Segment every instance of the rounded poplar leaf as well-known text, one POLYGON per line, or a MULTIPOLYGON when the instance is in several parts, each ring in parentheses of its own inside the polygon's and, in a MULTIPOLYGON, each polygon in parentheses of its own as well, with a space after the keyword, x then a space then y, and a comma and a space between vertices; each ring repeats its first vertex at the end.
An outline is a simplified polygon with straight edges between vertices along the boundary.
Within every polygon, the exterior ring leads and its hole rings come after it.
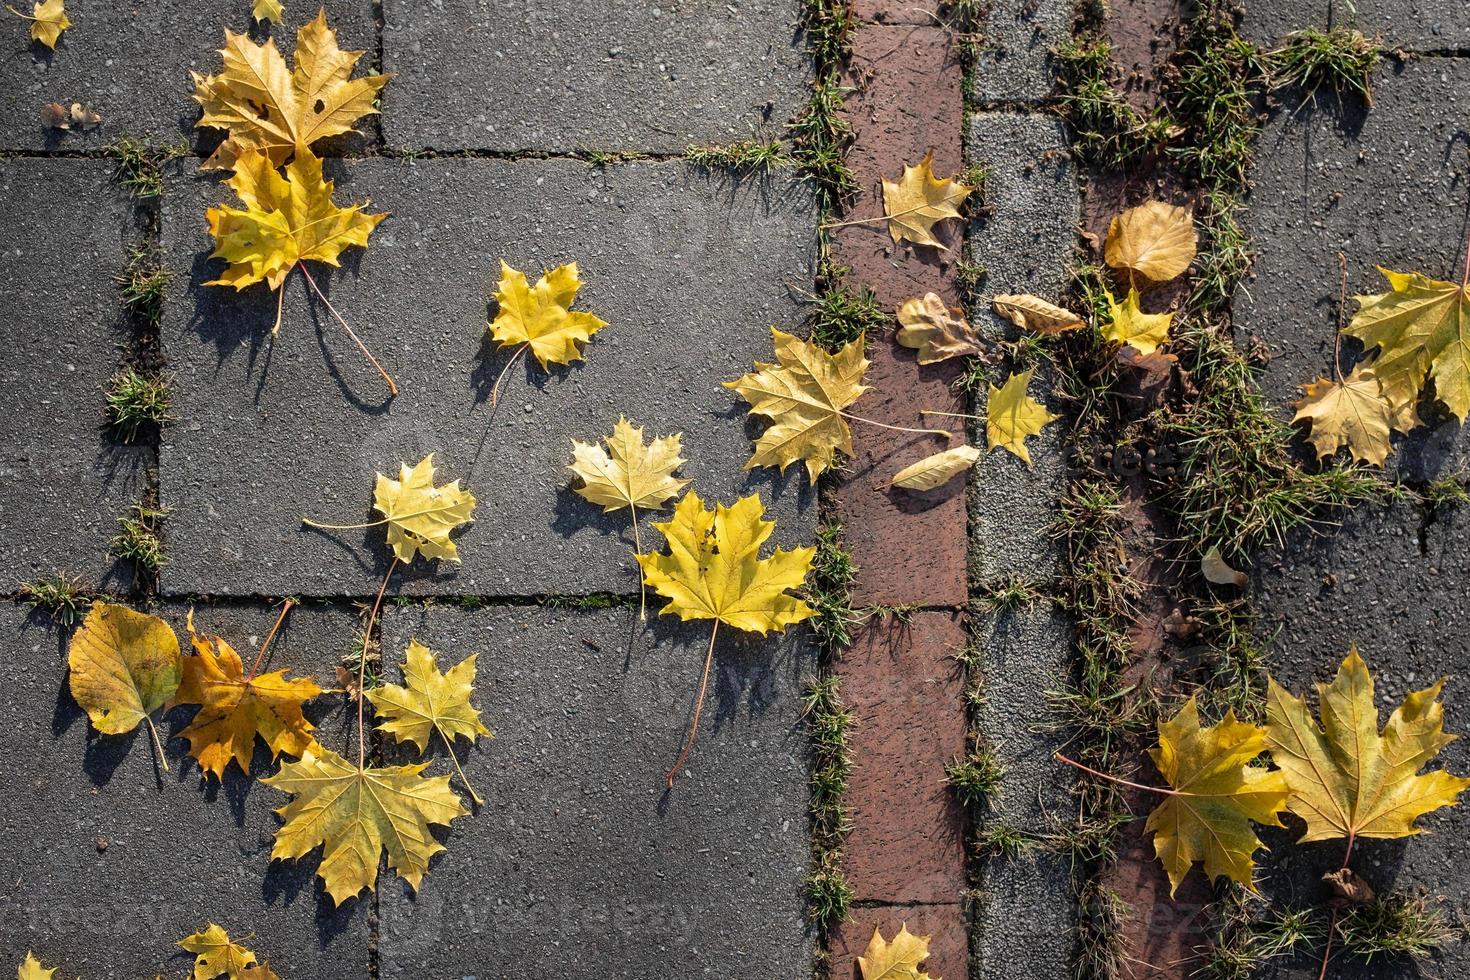
POLYGON ((178 637, 165 620, 118 605, 96 602, 69 647, 70 685, 73 697, 86 712, 95 728, 103 734, 121 734, 133 730, 146 716, 163 705, 177 691, 183 674, 178 637))
POLYGON ((1148 201, 1143 204, 1125 211, 1112 220, 1105 246, 1105 261, 1113 269, 1128 269, 1156 282, 1164 282, 1184 274, 1196 255, 1196 231, 1192 216, 1187 209, 1166 204, 1160 201, 1148 201))

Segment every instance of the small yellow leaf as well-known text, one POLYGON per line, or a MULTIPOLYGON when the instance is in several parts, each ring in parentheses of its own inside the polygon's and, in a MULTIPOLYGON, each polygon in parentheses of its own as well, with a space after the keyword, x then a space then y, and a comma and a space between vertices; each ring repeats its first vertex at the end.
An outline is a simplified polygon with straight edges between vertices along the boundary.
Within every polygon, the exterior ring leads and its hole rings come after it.
POLYGON ((273 22, 280 25, 283 21, 283 0, 254 0, 252 11, 253 18, 260 22, 273 22))
POLYGON ((1422 815, 1455 803, 1470 781, 1438 769, 1420 775, 1419 770, 1456 737, 1443 732, 1443 707, 1438 699, 1445 680, 1407 695, 1380 733, 1371 674, 1354 646, 1329 684, 1318 684, 1320 727, 1313 719, 1304 698, 1298 698, 1268 678, 1267 733, 1273 761, 1285 772, 1289 794, 1287 807, 1307 823, 1301 842, 1346 838, 1401 838, 1422 832, 1413 822, 1422 815))
POLYGON ((18 980, 52 980, 53 975, 57 972, 57 968, 45 968, 32 952, 28 951, 25 959, 18 969, 18 980))
POLYGON ((357 204, 343 209, 333 203, 334 182, 323 178, 322 161, 303 148, 287 166, 284 179, 275 169, 269 158, 252 150, 244 152, 236 162, 235 171, 228 183, 246 207, 242 209, 223 205, 207 209, 206 216, 217 246, 210 257, 227 260, 229 267, 207 285, 233 286, 238 290, 264 280, 273 290, 279 287, 298 262, 312 260, 338 267, 340 254, 349 246, 366 246, 370 234, 388 214, 365 214, 357 204))
POLYGON ((103 734, 123 734, 136 728, 147 716, 164 704, 179 688, 182 670, 179 642, 172 628, 161 618, 101 601, 94 603, 83 624, 72 639, 69 650, 70 684, 73 697, 87 712, 95 728, 103 734))
POLYGON ((375 884, 382 852, 387 851, 388 867, 417 890, 434 854, 444 850, 430 831, 430 824, 447 825, 467 812, 449 784, 449 776, 422 777, 426 764, 362 769, 319 744, 299 761, 284 763, 277 774, 261 782, 295 798, 275 812, 285 821, 277 831, 271 859, 298 859, 322 845, 324 854, 317 870, 336 906, 375 884))
POLYGON ((902 303, 896 315, 901 325, 895 337, 902 346, 919 350, 917 359, 920 364, 936 363, 954 357, 978 354, 981 350, 976 332, 964 317, 961 310, 948 308, 937 294, 930 292, 922 298, 911 298, 902 303))
POLYGON ((1409 392, 1419 393, 1430 379, 1434 382, 1435 394, 1463 424, 1470 411, 1470 286, 1434 280, 1417 273, 1398 273, 1379 267, 1391 287, 1388 293, 1356 297, 1359 309, 1343 332, 1362 341, 1366 349, 1381 348, 1372 362, 1372 372, 1401 405, 1409 392))
POLYGON ((880 928, 876 927, 864 954, 857 958, 863 980, 939 980, 920 970, 921 963, 928 957, 930 936, 916 936, 908 931, 905 922, 891 943, 884 939, 880 928))
POLYGON ((501 260, 501 277, 495 297, 499 306, 497 315, 489 327, 491 335, 502 347, 527 344, 544 371, 551 363, 568 364, 582 358, 582 345, 607 324, 594 314, 569 309, 582 285, 575 261, 543 273, 534 286, 529 285, 527 277, 501 260))
POLYGON ((933 154, 931 150, 917 166, 906 166, 898 182, 882 179, 882 188, 885 214, 889 220, 889 231, 894 243, 906 239, 913 243, 948 250, 933 234, 933 227, 939 221, 960 216, 958 209, 974 188, 954 180, 934 178, 931 168, 933 154))
POLYGON ((1254 851, 1261 845, 1250 823, 1282 827, 1278 814, 1286 806, 1287 786, 1284 774, 1249 765, 1266 747, 1266 730, 1236 719, 1233 710, 1216 725, 1201 727, 1194 696, 1173 719, 1159 723, 1159 744, 1149 752, 1161 774, 1177 795, 1169 796, 1150 813, 1144 832, 1153 832, 1156 853, 1169 876, 1171 896, 1196 861, 1203 862, 1205 874, 1212 879, 1223 875, 1255 892, 1252 874, 1254 851))
POLYGON ((1084 324, 1081 318, 1067 310, 1038 297, 1027 294, 1003 294, 992 297, 992 305, 996 313, 1006 318, 1020 328, 1044 335, 1051 335, 1081 328, 1084 324))
POLYGON ((195 86, 194 99, 202 105, 203 115, 195 126, 227 129, 230 135, 203 166, 207 168, 230 168, 244 152, 252 150, 265 154, 276 167, 321 139, 351 132, 358 118, 378 111, 374 102, 391 75, 378 75, 352 79, 351 74, 363 51, 341 51, 322 11, 317 18, 298 31, 294 71, 288 68, 273 39, 258 46, 245 35, 226 31, 222 73, 210 77, 191 72, 195 86))
POLYGON ((1102 326, 1101 333, 1106 340, 1130 346, 1144 356, 1153 353, 1159 345, 1167 341, 1173 313, 1148 314, 1141 312, 1139 292, 1134 288, 1130 288, 1122 304, 1118 303, 1110 291, 1104 291, 1110 311, 1108 321, 1102 326))
POLYGON ((458 561, 457 546, 449 535, 457 526, 471 521, 476 501, 471 493, 461 489, 457 479, 442 487, 434 487, 433 453, 412 467, 402 462, 398 481, 377 473, 374 494, 374 509, 383 515, 388 526, 387 540, 399 561, 409 564, 416 553, 428 559, 458 561))
POLYGON ((451 748, 456 738, 462 736, 473 741, 478 736, 490 737, 492 733, 482 724, 478 712, 470 703, 478 656, 472 654, 445 673, 438 669, 436 654, 416 640, 410 640, 402 670, 406 686, 391 684, 368 690, 366 694, 379 716, 378 729, 392 735, 395 740, 412 742, 422 753, 427 750, 432 731, 438 731, 445 744, 451 748))
POLYGON ((678 615, 683 621, 711 619, 741 630, 758 633, 779 632, 814 615, 814 610, 803 600, 786 593, 802 586, 815 556, 815 548, 775 549, 769 557, 761 558, 758 551, 774 530, 775 522, 763 520, 764 508, 759 494, 751 494, 730 507, 720 504, 711 512, 695 492, 688 493, 677 503, 670 521, 652 525, 666 537, 670 552, 637 555, 647 585, 669 600, 661 613, 678 615))
POLYGON ((1035 370, 1034 367, 1024 372, 1013 374, 1002 387, 988 386, 987 419, 987 436, 989 449, 1003 447, 1031 466, 1031 459, 1024 440, 1039 433, 1044 426, 1059 417, 1049 411, 1039 402, 1029 397, 1028 388, 1035 370))
POLYGON ((1105 259, 1110 268, 1131 270, 1155 282, 1164 282, 1183 274, 1195 257, 1197 236, 1193 219, 1188 209, 1168 205, 1159 201, 1148 201, 1113 218, 1105 246, 1105 259))
POLYGON ((257 956, 246 947, 231 940, 227 932, 220 926, 211 922, 203 929, 177 942, 178 946, 196 955, 192 980, 211 980, 223 976, 231 980, 239 980, 247 976, 247 970, 257 964, 257 956))
POLYGON ((625 508, 649 510, 661 508, 672 498, 678 495, 690 481, 674 477, 673 473, 686 461, 681 456, 681 437, 679 433, 654 439, 645 445, 642 428, 634 426, 621 416, 610 436, 603 439, 606 448, 572 439, 573 461, 569 467, 577 481, 575 492, 593 504, 602 505, 606 514, 625 508))
POLYGON ((183 658, 183 680, 169 704, 200 704, 200 710, 180 735, 190 741, 190 754, 199 762, 201 769, 222 780, 231 759, 248 776, 257 736, 265 742, 274 759, 283 754, 299 757, 314 743, 313 726, 303 715, 302 703, 323 693, 311 678, 287 679, 285 670, 247 677, 241 657, 222 637, 195 634, 191 611, 188 623, 194 655, 183 658))
POLYGON ((32 39, 50 49, 54 50, 61 33, 73 24, 65 13, 63 0, 41 0, 33 4, 33 15, 30 19, 30 34, 32 39))
POLYGON ((889 485, 917 491, 928 491, 940 486, 969 469, 981 457, 981 451, 976 447, 962 445, 931 455, 899 471, 889 485))
POLYGON ((804 460, 812 484, 834 461, 837 452, 852 454, 851 434, 842 412, 868 389, 861 382, 869 364, 864 355, 865 338, 861 335, 833 356, 812 343, 772 328, 776 363, 755 362, 757 370, 725 384, 749 403, 751 413, 766 416, 772 423, 759 438, 746 470, 759 466, 779 466, 783 471, 796 460, 804 460))
POLYGON ((1353 458, 1375 465, 1382 465, 1390 451, 1390 431, 1398 417, 1374 373, 1359 366, 1345 379, 1338 381, 1322 378, 1304 386, 1304 397, 1292 404, 1297 410, 1292 422, 1308 421, 1310 425, 1309 439, 1321 459, 1333 456, 1340 447, 1347 446, 1353 458))

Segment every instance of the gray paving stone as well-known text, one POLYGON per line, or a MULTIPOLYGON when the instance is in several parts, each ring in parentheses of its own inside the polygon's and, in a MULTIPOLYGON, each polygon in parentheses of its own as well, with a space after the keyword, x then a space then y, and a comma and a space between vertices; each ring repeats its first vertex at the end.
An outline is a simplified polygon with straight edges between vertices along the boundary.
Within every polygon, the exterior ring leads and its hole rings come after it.
MULTIPOLYGON (((1408 692, 1425 687, 1441 676, 1450 677, 1444 695, 1446 731, 1463 736, 1470 732, 1470 695, 1465 678, 1470 669, 1470 615, 1463 602, 1464 583, 1470 575, 1470 519, 1463 510, 1452 511, 1426 526, 1420 510, 1407 504, 1353 511, 1336 532, 1325 535, 1295 534, 1281 550, 1262 556, 1255 574, 1255 602, 1261 615, 1260 634, 1270 642, 1269 668, 1280 683, 1299 694, 1330 680, 1350 645, 1356 643, 1375 676, 1381 723, 1408 692)), ((1359 841, 1351 864, 1379 892, 1424 890, 1442 899, 1450 922, 1464 921, 1470 906, 1463 850, 1470 828, 1470 812, 1461 805, 1419 819, 1427 833, 1396 841, 1359 841)), ((1271 850, 1263 862, 1262 889, 1275 903, 1300 905, 1325 899, 1319 875, 1340 866, 1342 841, 1294 845, 1300 824, 1261 835, 1271 850)), ((1470 948, 1461 942, 1419 970, 1392 960, 1343 968, 1342 977, 1464 976, 1470 973, 1470 948)), ((1470 773, 1470 744, 1463 737, 1449 745, 1432 765, 1460 774, 1470 773)), ((1316 976, 1316 964, 1303 960, 1276 976, 1316 976)))
POLYGON ((0 226, 7 230, 0 252, 0 279, 9 284, 0 301, 0 317, 8 326, 0 354, 0 382, 7 394, 0 430, 0 553, 9 579, 3 591, 11 591, 16 581, 63 571, 125 589, 130 577, 107 557, 108 543, 117 531, 116 519, 141 498, 147 450, 115 445, 103 430, 103 390, 120 363, 119 347, 130 337, 122 320, 114 279, 124 269, 131 221, 128 208, 111 182, 109 164, 97 160, 11 160, 0 162, 0 226))
POLYGON ((477 520, 459 539, 463 565, 417 563, 405 589, 495 595, 637 591, 626 515, 604 516, 566 488, 571 436, 586 440, 608 433, 622 412, 654 434, 682 430, 694 490, 727 501, 757 489, 772 497, 781 539, 809 541, 815 519, 815 498, 798 468, 740 473, 751 447, 745 406, 719 385, 771 356, 770 324, 794 328, 802 315, 793 290, 811 288, 814 213, 806 190, 785 180, 728 184, 671 162, 591 167, 572 161, 455 159, 377 160, 340 165, 337 200, 372 198, 374 208, 395 212, 341 271, 312 273, 396 377, 403 393, 389 404, 381 380, 294 274, 288 285, 284 326, 271 344, 274 299, 263 285, 242 292, 200 285, 223 267, 209 260, 204 207, 227 196, 212 177, 197 176, 164 204, 163 233, 169 260, 181 274, 167 305, 163 347, 178 378, 175 423, 165 433, 160 472, 173 559, 164 571, 163 588, 172 593, 370 594, 388 563, 382 528, 329 534, 301 529, 301 515, 342 524, 370 521, 372 477, 433 450, 442 479, 460 478, 478 497, 477 520), (487 342, 486 322, 502 258, 529 273, 575 259, 586 283, 578 303, 611 323, 587 347, 585 361, 545 374, 525 357, 507 376, 497 411, 489 405, 491 386, 507 359, 487 342))
MULTIPOLYGON (((123 736, 98 736, 68 693, 65 638, 41 618, 9 605, 0 609, 4 639, 0 671, 8 696, 0 723, 0 823, 8 845, 0 853, 0 872, 9 886, 0 902, 0 953, 9 965, 31 950, 66 976, 121 978, 183 974, 191 961, 173 944, 212 919, 235 935, 255 934, 248 944, 284 976, 354 979, 367 975, 367 902, 357 901, 337 911, 314 880, 316 860, 271 865, 269 854, 278 820, 271 811, 286 798, 230 769, 223 784, 204 786, 181 738, 166 744, 171 772, 159 772, 146 730, 123 736)), ((327 687, 336 653, 357 620, 350 612, 305 607, 295 611, 273 645, 270 666, 315 675, 327 687)), ((197 608, 196 626, 223 634, 247 658, 274 622, 272 609, 197 608)), ((316 717, 325 743, 342 742, 348 735, 340 712, 316 717)), ((192 709, 182 708, 168 715, 160 734, 181 730, 192 709)), ((258 777, 272 771, 268 753, 258 746, 252 772, 258 777)), ((165 610, 181 632, 185 606, 165 610)))
POLYGON ((1064 819, 1073 779, 1051 756, 1063 746, 1066 734, 1045 729, 1051 715, 1048 694, 1062 689, 1067 682, 1072 654, 1071 629, 1064 614, 1049 602, 1035 602, 1022 609, 1001 611, 976 618, 973 628, 976 643, 983 654, 984 700, 979 710, 978 725, 982 742, 999 756, 1006 770, 998 792, 988 800, 985 822, 1004 825, 1034 834, 1046 833, 1056 826, 1058 816, 1064 819))
MULTIPOLYGON (((1437 278, 1457 278, 1463 251, 1463 190, 1470 173, 1463 147, 1463 106, 1470 95, 1470 61, 1433 58, 1384 67, 1378 74, 1373 111, 1365 113, 1356 104, 1307 106, 1297 113, 1276 114, 1261 136, 1246 221, 1256 252, 1253 276, 1235 297, 1236 326, 1264 341, 1273 358, 1261 376, 1264 393, 1287 413, 1286 402, 1300 397, 1299 386, 1331 372, 1340 285, 1338 252, 1348 256, 1347 317, 1357 308, 1351 295, 1381 292, 1388 288, 1374 266, 1422 271, 1437 278)), ((1415 433, 1398 459, 1410 477, 1425 479, 1463 459, 1454 422, 1446 430, 1415 433)))
POLYGON ((971 977, 975 980, 1064 980, 1072 976, 1075 939, 1076 901, 1068 857, 1045 849, 1033 849, 1013 858, 996 858, 985 861, 981 869, 972 932, 971 977))
POLYGON ((643 980, 679 976, 802 977, 811 972, 812 942, 804 927, 802 885, 809 861, 806 733, 800 722, 801 677, 815 664, 797 633, 778 641, 730 637, 719 644, 701 736, 674 791, 665 794, 663 776, 681 741, 703 656, 707 626, 653 620, 647 633, 636 629, 633 610, 575 611, 523 608, 389 609, 383 632, 390 662, 414 636, 452 661, 479 652, 476 704, 495 737, 464 758, 464 768, 488 804, 453 831, 417 898, 395 883, 380 889, 380 961, 382 977, 541 976, 643 980))
MULTIPOLYGON (((982 290, 987 293, 1033 293, 1056 302, 1067 283, 1080 214, 1080 200, 1065 130, 1060 121, 1050 115, 985 112, 971 115, 966 153, 969 164, 987 167, 985 214, 971 223, 967 233, 967 256, 987 270, 982 290)), ((996 337, 1015 336, 1015 327, 992 313, 987 305, 971 312, 973 322, 996 337)))
POLYGON ((1066 0, 1000 0, 985 7, 987 12, 978 29, 983 37, 975 70, 968 74, 969 99, 981 103, 1014 103, 1036 106, 1051 95, 1055 80, 1053 48, 1068 39, 1074 17, 1074 4, 1066 0))
MULTIPOLYGON (((984 586, 1015 577, 1042 583, 1059 574, 1060 548, 1049 531, 1057 516, 1057 503, 1069 480, 1065 444, 1065 421, 1060 419, 1047 425, 1037 436, 1025 440, 1032 463, 1031 467, 1006 449, 990 450, 973 468, 969 484, 971 582, 984 586)), ((1028 393, 1060 415, 1048 364, 1038 365, 1028 393)), ((986 394, 977 392, 975 413, 983 417, 986 411, 986 394)), ((976 423, 976 444, 985 445, 984 423, 976 423)), ((992 381, 998 385, 1004 381, 1005 372, 996 371, 992 381)))
MULTIPOLYGON (((250 32, 257 42, 266 36, 261 27, 251 27, 250 4, 231 0, 174 0, 165 4, 111 3, 68 4, 73 26, 64 32, 55 53, 29 42, 23 21, 7 19, 7 57, 0 59, 0 151, 99 148, 126 133, 164 144, 193 136, 200 111, 192 96, 191 70, 207 74, 218 72, 225 29, 250 32), (40 110, 45 103, 90 103, 104 118, 103 126, 85 133, 47 130, 40 123, 40 110)), ((327 8, 343 49, 376 50, 376 36, 370 0, 334 0, 327 8)), ((287 7, 288 29, 272 29, 290 59, 296 29, 316 14, 317 4, 295 3, 287 7)))
POLYGON ((1310 27, 1355 26, 1371 37, 1378 37, 1386 47, 1417 51, 1447 51, 1470 47, 1470 7, 1458 0, 1251 0, 1245 6, 1239 29, 1244 37, 1266 46, 1279 45, 1291 31, 1310 27))
POLYGON ((807 97, 810 67, 799 30, 800 6, 795 0, 683 0, 679 2, 590 5, 569 0, 547 0, 530 6, 498 0, 385 0, 383 46, 386 68, 399 76, 384 94, 384 133, 391 146, 406 148, 572 151, 580 150, 682 152, 689 143, 729 143, 758 132, 777 136, 807 97))

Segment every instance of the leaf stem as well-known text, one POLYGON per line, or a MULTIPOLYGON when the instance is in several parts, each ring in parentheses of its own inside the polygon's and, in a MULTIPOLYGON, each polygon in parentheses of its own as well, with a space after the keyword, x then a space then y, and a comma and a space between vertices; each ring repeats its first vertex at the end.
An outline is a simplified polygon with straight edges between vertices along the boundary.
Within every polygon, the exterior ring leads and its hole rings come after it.
POLYGON ((347 525, 336 525, 317 522, 304 516, 301 521, 304 525, 319 529, 334 530, 364 529, 383 525, 389 523, 387 518, 370 523, 347 525))
POLYGON ((635 564, 638 564, 638 574, 640 581, 640 599, 639 616, 640 622, 646 622, 646 583, 641 564, 636 562, 636 556, 642 554, 641 537, 636 509, 636 505, 630 501, 630 512, 632 519, 632 529, 635 542, 635 564))
POLYGON ((859 422, 894 431, 922 434, 928 434, 941 435, 947 438, 952 437, 952 433, 948 430, 924 428, 915 428, 896 426, 858 416, 845 412, 837 412, 840 416, 851 421, 859 422))
POLYGON ((1338 257, 1340 276, 1340 287, 1334 343, 1334 378, 1339 385, 1343 381, 1341 365, 1341 340, 1345 308, 1347 277, 1347 258, 1344 252, 1338 251, 1338 257))
POLYGON ((151 717, 145 715, 143 720, 147 723, 158 758, 163 771, 168 772, 170 771, 157 730, 151 717))
POLYGON ((672 789, 678 771, 690 753, 696 740, 712 662, 713 653, 720 620, 715 619, 713 623, 703 669, 702 677, 691 724, 688 730, 682 750, 666 776, 666 789, 672 789))
POLYGON ((492 408, 498 405, 498 401, 501 385, 507 373, 520 357, 524 355, 530 345, 527 341, 518 348, 498 374, 492 388, 490 403, 492 408))
POLYGON ((1171 789, 1152 786, 1135 782, 1117 777, 1094 769, 1056 752, 1054 759, 1083 771, 1096 777, 1124 786, 1168 796, 1186 796, 1195 795, 1171 789))
POLYGON ((289 612, 297 604, 295 599, 289 597, 284 600, 279 615, 260 648, 245 683, 249 684, 256 676, 266 653, 289 612))
POLYGON ((436 721, 435 727, 444 741, 449 754, 461 781, 465 786, 471 796, 473 802, 478 806, 483 806, 484 800, 479 796, 466 777, 455 752, 453 740, 436 721))
POLYGON ((364 700, 365 668, 372 629, 387 586, 399 561, 396 554, 388 568, 368 618, 364 632, 358 673, 357 696, 358 703, 357 720, 359 751, 359 772, 365 771, 364 700))
POLYGON ((315 282, 303 262, 298 261, 297 266, 302 272, 313 291, 356 344, 367 359, 383 378, 391 394, 395 397, 399 393, 395 382, 332 304, 315 282))
MULTIPOLYGON (((39 18, 24 13, 10 5, 6 3, 5 9, 16 16, 32 22, 39 22, 39 18)), ((166 764, 164 769, 167 769, 166 764)))
POLYGON ((842 221, 822 223, 819 227, 823 230, 842 227, 866 224, 873 224, 898 218, 924 210, 938 203, 948 203, 946 202, 927 202, 898 211, 872 217, 852 219, 842 221))
POLYGON ((279 334, 283 318, 285 281, 283 278, 281 285, 277 288, 278 300, 278 306, 276 318, 271 333, 273 338, 279 334))

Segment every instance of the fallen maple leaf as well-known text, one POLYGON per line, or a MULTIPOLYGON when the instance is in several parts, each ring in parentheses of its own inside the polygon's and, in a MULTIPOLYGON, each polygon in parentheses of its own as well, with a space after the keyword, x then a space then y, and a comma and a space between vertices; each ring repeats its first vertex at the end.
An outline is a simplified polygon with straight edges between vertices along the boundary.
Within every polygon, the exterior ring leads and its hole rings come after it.
POLYGON ((416 553, 430 560, 439 559, 459 561, 456 544, 450 537, 451 532, 460 525, 471 521, 476 501, 472 493, 461 489, 457 479, 443 486, 434 487, 433 453, 413 466, 401 462, 399 479, 393 480, 380 473, 376 474, 374 493, 374 509, 383 515, 383 520, 357 525, 330 525, 303 518, 307 526, 330 530, 350 530, 387 525, 386 540, 394 552, 396 561, 410 564, 416 553))
POLYGON ((410 640, 402 670, 406 686, 388 684, 365 692, 380 717, 377 727, 400 741, 410 741, 423 753, 427 750, 432 732, 437 730, 448 749, 457 771, 476 804, 484 803, 470 785, 454 753, 454 742, 457 737, 466 737, 473 743, 477 736, 494 737, 481 721, 478 712, 470 703, 477 658, 473 653, 446 673, 439 670, 435 654, 416 640, 410 640))
POLYGON ((1287 808, 1307 823, 1300 842, 1347 838, 1349 854, 1356 838, 1399 838, 1420 833, 1413 820, 1422 815, 1457 803, 1457 796, 1470 785, 1470 780, 1438 770, 1419 774, 1419 770, 1456 737, 1443 732, 1443 706, 1438 700, 1444 680, 1407 695, 1380 734, 1371 673, 1354 646, 1340 666, 1331 684, 1318 684, 1320 726, 1314 721, 1304 698, 1298 698, 1268 678, 1267 733, 1273 760, 1284 772, 1289 793, 1287 808))
POLYGON ((812 343, 772 328, 776 363, 756 362, 756 370, 722 386, 734 390, 750 404, 750 413, 766 416, 772 423, 758 439, 753 455, 743 468, 747 470, 760 466, 779 466, 783 472, 792 463, 803 459, 812 484, 832 464, 837 452, 852 454, 851 434, 843 411, 868 389, 861 382, 869 363, 864 354, 865 338, 861 335, 833 356, 812 343))
POLYGON ((762 519, 765 509, 758 493, 747 496, 728 508, 720 503, 712 513, 696 493, 691 491, 676 504, 671 520, 651 525, 665 536, 670 552, 637 555, 646 583, 669 601, 660 614, 677 614, 682 621, 713 620, 695 712, 683 750, 665 779, 668 787, 692 747, 698 728, 719 624, 763 635, 772 630, 779 632, 816 614, 805 601, 787 593, 802 585, 815 557, 815 548, 777 549, 767 558, 758 555, 776 523, 762 519))
POLYGON ((954 357, 978 354, 982 349, 975 331, 965 318, 959 308, 949 309, 937 294, 931 292, 920 298, 912 298, 904 301, 897 312, 900 327, 895 337, 902 346, 919 350, 917 358, 919 364, 932 364, 954 357))
POLYGON ((70 686, 73 697, 87 713, 94 727, 103 734, 122 734, 133 730, 142 722, 149 724, 162 768, 168 769, 150 714, 165 704, 179 687, 182 669, 179 642, 172 628, 160 618, 121 606, 99 601, 94 603, 84 622, 71 641, 69 650, 70 686))
POLYGON ((1159 201, 1149 201, 1116 215, 1111 222, 1105 246, 1105 260, 1111 268, 1129 270, 1155 282, 1164 282, 1185 273, 1195 256, 1197 235, 1192 217, 1188 209, 1168 205, 1159 201))
POLYGON ((190 741, 190 753, 199 763, 202 770, 221 780, 231 759, 248 775, 257 735, 265 742, 275 760, 283 754, 299 757, 314 743, 313 726, 302 714, 302 703, 323 693, 311 678, 286 679, 286 670, 257 674, 275 629, 264 642, 248 676, 238 653, 221 637, 195 634, 191 610, 186 621, 195 655, 183 658, 183 680, 169 704, 198 704, 201 708, 180 735, 190 741))
POLYGON ((905 922, 891 943, 884 939, 880 928, 876 927, 863 955, 857 957, 863 980, 939 980, 920 970, 920 965, 929 955, 929 936, 916 936, 908 931, 905 922))
POLYGON ((1006 318, 1020 328, 1044 335, 1056 334, 1081 328, 1084 324, 1080 317, 1063 308, 1038 297, 1027 294, 1003 294, 992 297, 992 305, 996 313, 1006 318))
POLYGON ((882 189, 885 215, 888 219, 890 234, 894 243, 906 239, 913 243, 948 250, 933 234, 934 225, 941 220, 960 217, 958 209, 974 188, 954 180, 934 178, 931 168, 933 154, 931 150, 917 166, 905 166, 902 176, 896 182, 883 178, 882 189))
POLYGON ((283 21, 283 0, 254 0, 252 11, 252 17, 258 22, 273 22, 280 25, 283 21))
POLYGON ((1167 341, 1173 313, 1148 314, 1141 311, 1139 292, 1131 287, 1120 305, 1110 291, 1104 291, 1109 310, 1108 320, 1101 327, 1101 335, 1106 340, 1133 347, 1142 355, 1152 354, 1159 345, 1167 341))
POLYGON ((57 972, 57 968, 45 968, 32 952, 28 951, 24 960, 18 968, 18 980, 52 980, 53 975, 57 972))
POLYGON ((449 784, 449 776, 422 777, 426 764, 376 768, 352 764, 338 754, 318 745, 297 761, 283 764, 279 773, 261 782, 295 798, 276 811, 284 822, 277 832, 271 859, 298 859, 322 845, 324 853, 317 872, 337 906, 375 883, 381 853, 386 849, 389 868, 417 890, 433 855, 445 849, 430 832, 430 824, 447 825, 467 812, 449 784))
POLYGON ((1320 458, 1332 457, 1342 446, 1347 446, 1353 458, 1375 465, 1382 465, 1390 451, 1390 430, 1395 426, 1396 414, 1373 371, 1358 366, 1348 377, 1338 380, 1321 378, 1304 386, 1304 398, 1292 403, 1297 410, 1292 422, 1308 421, 1310 425, 1309 439, 1320 458))
POLYGON ((1000 447, 1011 452, 1030 466, 1032 461, 1024 440, 1039 433, 1044 426, 1059 417, 1026 394, 1036 367, 1032 367, 1026 371, 1013 374, 1000 388, 988 384, 987 413, 986 417, 988 446, 991 450, 1000 447))
POLYGON ((64 10, 63 0, 40 0, 33 4, 33 15, 27 15, 7 5, 7 9, 16 15, 30 22, 30 35, 32 40, 40 43, 50 49, 54 50, 61 33, 72 25, 64 10))
POLYGON ((962 445, 926 457, 902 469, 894 476, 889 485, 911 490, 926 491, 940 486, 969 469, 981 457, 981 451, 976 447, 962 445))
POLYGON ((495 296, 499 309, 489 327, 490 335, 502 346, 527 345, 544 371, 551 363, 568 364, 582 358, 582 345, 608 323, 593 314, 570 309, 582 285, 575 261, 545 272, 532 287, 524 275, 501 260, 501 276, 495 296))
POLYGON ((227 129, 230 135, 204 164, 205 168, 230 168, 245 151, 260 151, 277 167, 294 154, 304 153, 318 140, 351 132, 358 118, 378 112, 375 101, 391 75, 373 75, 352 80, 351 73, 364 51, 341 51, 323 12, 298 31, 294 71, 288 68, 273 39, 257 45, 245 35, 226 31, 222 73, 210 77, 191 72, 195 86, 194 98, 204 109, 197 126, 227 129))
POLYGON ((231 940, 227 932, 220 926, 211 921, 205 928, 178 941, 177 945, 196 956, 192 977, 196 980, 210 980, 222 976, 235 980, 246 977, 248 969, 257 965, 257 955, 241 944, 231 940))
POLYGON ((1286 807, 1287 787, 1284 774, 1249 765, 1266 747, 1266 730, 1236 719, 1233 709, 1217 724, 1201 727, 1195 697, 1191 698, 1172 720, 1159 722, 1159 743, 1149 754, 1173 791, 1149 816, 1144 831, 1153 833, 1155 850, 1169 878, 1172 895, 1195 862, 1203 862, 1205 874, 1212 879, 1225 876, 1255 892, 1252 879, 1253 853, 1261 845, 1250 823, 1282 827, 1278 814, 1286 807))
POLYGON ((1434 382, 1436 395, 1462 423, 1470 412, 1470 286, 1434 280, 1418 273, 1399 273, 1378 267, 1392 288, 1386 293, 1356 297, 1360 307, 1343 332, 1362 341, 1366 349, 1381 348, 1372 362, 1372 371, 1388 391, 1418 393, 1431 378, 1434 382))

